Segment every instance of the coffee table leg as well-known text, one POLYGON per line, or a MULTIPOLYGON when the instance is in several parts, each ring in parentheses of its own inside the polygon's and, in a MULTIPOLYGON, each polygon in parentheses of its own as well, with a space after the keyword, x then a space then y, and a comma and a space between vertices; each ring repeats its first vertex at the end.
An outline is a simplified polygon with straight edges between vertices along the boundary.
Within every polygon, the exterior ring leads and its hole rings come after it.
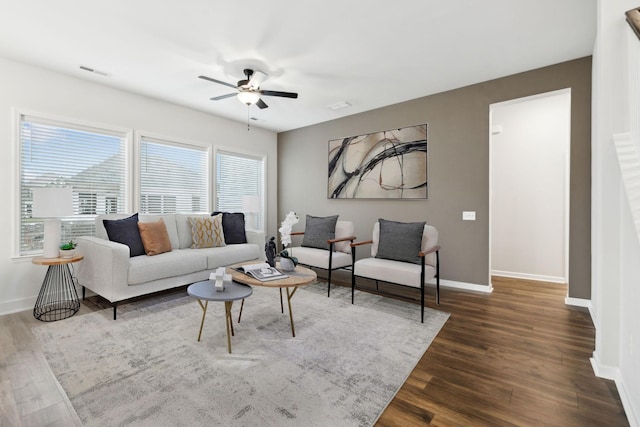
POLYGON ((238 319, 238 323, 240 323, 243 309, 245 299, 243 298, 242 300, 240 309, 238 319))
POLYGON ((231 335, 234 335, 233 328, 231 314, 232 301, 225 301, 225 312, 227 333, 228 349, 228 353, 232 354, 231 345, 231 335))
MULTIPOLYGON (((292 291, 290 293, 290 289, 288 286, 286 289, 288 305, 292 334, 293 337, 295 337, 295 332, 294 323, 291 304, 291 300, 296 291, 298 287, 294 287, 292 291)), ((279 289, 282 290, 282 288, 279 289)))
MULTIPOLYGON (((282 292, 282 288, 279 288, 280 294, 281 309, 281 313, 284 313, 283 298, 282 292)), ((287 293, 288 295, 288 292, 287 293)))
POLYGON ((208 303, 208 301, 205 301, 204 305, 201 300, 197 300, 198 303, 201 307, 203 311, 203 314, 199 331, 198 337, 198 341, 202 340, 201 339, 201 335, 205 319, 208 303))

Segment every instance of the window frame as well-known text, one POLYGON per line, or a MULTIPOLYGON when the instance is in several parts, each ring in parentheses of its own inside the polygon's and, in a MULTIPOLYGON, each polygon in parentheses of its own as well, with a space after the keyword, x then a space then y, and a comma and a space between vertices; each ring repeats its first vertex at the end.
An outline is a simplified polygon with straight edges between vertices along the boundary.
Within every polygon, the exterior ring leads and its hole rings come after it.
MULTIPOLYGON (((21 199, 22 183, 21 179, 22 169, 22 144, 21 133, 23 118, 30 118, 34 121, 43 124, 48 124, 66 129, 98 133, 102 130, 105 134, 118 135, 124 140, 123 154, 124 158, 123 182, 124 204, 123 208, 124 212, 128 211, 132 205, 132 195, 130 183, 131 179, 131 167, 133 130, 128 128, 105 123, 94 122, 66 116, 51 114, 25 108, 13 107, 12 111, 13 119, 12 146, 13 171, 12 175, 13 179, 12 188, 13 213, 12 252, 12 259, 28 259, 42 255, 41 251, 26 253, 21 252, 22 225, 21 206, 21 199)), ((87 219, 90 215, 83 215, 82 219, 87 219)))
MULTIPOLYGON (((149 139, 151 142, 189 149, 202 149, 206 154, 205 181, 208 188, 205 192, 208 198, 207 209, 209 214, 212 212, 213 200, 212 202, 213 186, 213 176, 213 165, 212 144, 189 140, 180 138, 170 137, 151 132, 136 130, 134 133, 134 158, 132 166, 134 170, 134 181, 131 183, 133 187, 132 192, 134 200, 134 210, 142 214, 145 213, 141 211, 143 203, 141 191, 141 175, 142 147, 143 139, 149 139)), ((158 214, 149 213, 153 216, 158 214)))
POLYGON ((266 231, 268 222, 267 207, 268 194, 267 191, 268 169, 268 156, 264 153, 253 152, 236 148, 217 145, 213 147, 212 160, 212 197, 211 201, 213 210, 216 211, 219 209, 217 205, 218 198, 217 165, 218 154, 222 154, 233 155, 262 161, 262 167, 261 202, 261 208, 262 220, 258 231, 266 231))

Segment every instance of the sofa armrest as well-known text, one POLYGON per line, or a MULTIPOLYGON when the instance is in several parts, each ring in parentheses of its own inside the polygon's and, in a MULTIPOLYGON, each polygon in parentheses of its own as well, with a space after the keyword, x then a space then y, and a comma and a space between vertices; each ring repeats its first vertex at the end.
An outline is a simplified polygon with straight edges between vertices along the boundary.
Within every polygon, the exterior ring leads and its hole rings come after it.
POLYGON ((245 232, 247 240, 247 243, 257 245, 261 254, 259 258, 260 260, 264 260, 266 256, 264 248, 265 246, 265 235, 264 231, 251 229, 247 229, 245 232))
POLYGON ((82 236, 77 239, 77 252, 85 257, 77 266, 76 271, 78 283, 112 302, 118 301, 118 289, 128 286, 128 277, 130 252, 129 247, 123 244, 91 236, 82 236))

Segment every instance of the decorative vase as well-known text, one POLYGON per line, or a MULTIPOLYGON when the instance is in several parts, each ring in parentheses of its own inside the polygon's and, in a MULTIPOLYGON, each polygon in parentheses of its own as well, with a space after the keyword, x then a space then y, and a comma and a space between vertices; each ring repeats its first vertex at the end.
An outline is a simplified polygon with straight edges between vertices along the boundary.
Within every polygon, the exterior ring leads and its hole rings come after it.
POLYGON ((285 258, 281 257, 280 262, 280 267, 282 271, 294 271, 296 266, 295 265, 293 261, 289 258, 285 258))

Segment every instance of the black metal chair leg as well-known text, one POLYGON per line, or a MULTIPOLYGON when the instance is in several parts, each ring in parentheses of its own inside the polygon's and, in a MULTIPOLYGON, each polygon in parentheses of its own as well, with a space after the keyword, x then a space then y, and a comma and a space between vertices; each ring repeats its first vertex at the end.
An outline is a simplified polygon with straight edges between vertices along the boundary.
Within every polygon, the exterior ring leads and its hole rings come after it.
POLYGON ((327 296, 330 297, 330 291, 332 270, 330 269, 329 268, 328 275, 328 291, 327 296))
POLYGON ((439 251, 436 251, 436 302, 438 306, 440 303, 439 289, 440 285, 440 277, 439 272, 440 268, 439 255, 439 251))

